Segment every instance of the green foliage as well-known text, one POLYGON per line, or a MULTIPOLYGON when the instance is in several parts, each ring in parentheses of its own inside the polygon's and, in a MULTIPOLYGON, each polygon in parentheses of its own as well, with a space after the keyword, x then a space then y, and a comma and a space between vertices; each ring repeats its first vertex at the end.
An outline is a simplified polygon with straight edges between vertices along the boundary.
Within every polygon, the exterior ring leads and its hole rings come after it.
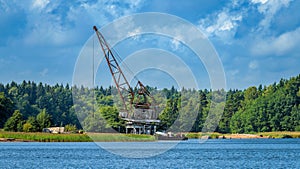
MULTIPOLYGON (((205 130, 214 130, 220 133, 247 133, 260 132, 283 131, 300 131, 300 75, 287 80, 281 79, 277 85, 276 83, 266 86, 250 87, 244 90, 229 90, 226 94, 226 103, 223 98, 224 90, 217 91, 182 89, 178 92, 174 87, 160 90, 148 87, 156 101, 160 115, 161 125, 157 128, 160 130, 192 132, 205 132, 205 130), (224 106, 224 111, 221 119, 217 119, 221 114, 217 114, 224 106), (220 125, 215 126, 218 120, 220 125)), ((86 131, 97 132, 110 132, 115 130, 124 132, 124 121, 118 117, 118 105, 122 105, 121 100, 117 97, 110 95, 116 92, 116 88, 110 86, 106 89, 100 87, 92 90, 84 87, 73 87, 72 91, 68 85, 64 86, 58 84, 51 86, 44 84, 24 81, 20 84, 13 82, 9 84, 5 85, 0 84, 0 128, 4 126, 4 130, 15 131, 25 131, 27 132, 40 131, 45 127, 54 126, 68 126, 80 129, 82 124, 86 131), (73 104, 72 96, 72 92, 77 93, 73 97, 76 97, 77 102, 73 104), (15 115, 11 114, 16 110, 20 110, 15 115), (91 99, 93 95, 97 98, 95 100, 91 99)))
POLYGON ((76 125, 68 124, 65 126, 65 131, 68 132, 70 132, 75 133, 77 130, 76 125))
POLYGON ((209 138, 212 139, 218 139, 221 135, 217 133, 213 133, 209 135, 209 138))
POLYGON ((191 139, 192 138, 196 139, 197 137, 197 139, 203 137, 208 137, 210 139, 217 139, 222 135, 219 133, 187 133, 185 136, 191 139))
POLYGON ((13 132, 21 131, 23 130, 23 126, 24 120, 23 122, 23 117, 19 110, 16 110, 13 114, 7 121, 4 126, 4 130, 7 131, 15 131, 13 132))
POLYGON ((23 131, 26 132, 32 132, 33 131, 33 127, 31 123, 26 122, 23 126, 23 131))
POLYGON ((100 106, 100 109, 99 109, 101 117, 106 120, 106 126, 104 127, 108 128, 111 127, 117 129, 117 127, 121 125, 120 120, 118 115, 119 113, 116 107, 112 106, 100 106))
POLYGON ((13 111, 13 103, 9 98, 5 97, 4 93, 2 92, 0 92, 0 128, 4 128, 3 127, 7 119, 12 115, 13 111))
POLYGON ((35 117, 31 116, 26 120, 26 122, 23 126, 23 131, 26 132, 35 132, 40 131, 40 128, 38 123, 35 117))
POLYGON ((49 115, 46 111, 46 109, 44 109, 37 115, 36 120, 37 122, 39 127, 39 131, 42 131, 43 128, 47 128, 51 126, 51 115, 49 115))
POLYGON ((22 113, 25 120, 31 116, 37 116, 41 110, 46 109, 48 113, 52 116, 52 126, 62 126, 68 124, 75 124, 78 128, 80 125, 73 108, 72 109, 73 101, 72 96, 72 92, 68 84, 65 86, 57 84, 53 86, 46 85, 41 83, 37 84, 33 82, 29 81, 24 81, 20 84, 13 82, 4 86, 5 85, 0 84, 0 93, 3 92, 6 98, 10 100, 13 104, 13 106, 9 106, 9 104, 4 104, 6 109, 10 107, 9 112, 5 113, 8 117, 1 115, 5 111, 1 111, 1 102, 2 98, 0 95, 0 129, 5 122, 12 114, 14 110, 20 110, 22 113))
POLYGON ((164 130, 166 130, 170 128, 173 124, 177 118, 178 116, 178 111, 177 104, 178 100, 174 101, 176 100, 169 99, 167 102, 165 109, 162 112, 159 116, 159 118, 161 121, 161 128, 164 130))
POLYGON ((186 133, 188 134, 184 135, 190 139, 197 139, 201 137, 201 133, 186 133))

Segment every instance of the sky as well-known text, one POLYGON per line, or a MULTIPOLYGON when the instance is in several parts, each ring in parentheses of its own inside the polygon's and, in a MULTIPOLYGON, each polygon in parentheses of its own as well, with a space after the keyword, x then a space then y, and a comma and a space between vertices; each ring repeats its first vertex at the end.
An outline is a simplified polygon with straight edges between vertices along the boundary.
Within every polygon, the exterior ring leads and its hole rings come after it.
MULTIPOLYGON (((100 28, 112 22, 118 18, 138 13, 151 12, 165 13, 177 16, 195 25, 209 40, 218 54, 224 69, 227 89, 244 89, 250 86, 267 85, 277 82, 282 78, 287 79, 300 73, 300 1, 296 0, 188 0, 184 1, 178 0, 124 0, 120 1, 112 0, 80 0, 76 1, 44 0, 0 0, 0 83, 6 84, 12 81, 19 82, 26 80, 51 84, 71 84, 77 59, 86 41, 94 34, 92 28, 95 24, 100 28)), ((177 49, 179 43, 170 39, 162 38, 158 40, 150 36, 144 36, 135 46, 142 43, 144 45, 139 47, 126 48, 131 41, 127 39, 115 48, 121 50, 122 58, 126 58, 127 54, 141 48, 161 47, 162 42, 170 41, 172 46, 163 48, 167 51, 172 47, 177 49)), ((182 60, 188 64, 192 71, 198 68, 205 73, 205 68, 201 63, 195 65, 184 50, 177 52, 178 55, 182 54, 182 60)), ((209 88, 207 81, 208 75, 199 73, 196 77, 201 88, 209 88)), ((160 80, 162 87, 169 81, 175 82, 170 78, 166 78, 163 72, 159 80, 155 81, 156 85, 160 80)), ((98 71, 107 76, 106 70, 100 71, 101 65, 98 71)), ((151 76, 146 74, 140 76, 144 78, 151 76)), ((152 77, 155 72, 150 72, 152 77)), ((96 83, 101 85, 101 80, 96 83)), ((97 76, 101 77, 101 73, 97 76)))

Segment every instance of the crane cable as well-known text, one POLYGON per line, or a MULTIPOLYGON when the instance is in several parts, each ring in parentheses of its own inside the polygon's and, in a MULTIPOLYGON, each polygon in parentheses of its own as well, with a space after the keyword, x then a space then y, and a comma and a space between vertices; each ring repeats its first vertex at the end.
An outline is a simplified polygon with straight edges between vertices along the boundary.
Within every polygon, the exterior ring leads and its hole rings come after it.
POLYGON ((116 50, 112 48, 110 48, 111 50, 115 55, 118 62, 119 63, 121 63, 125 71, 126 71, 131 75, 133 76, 133 80, 134 78, 136 81, 140 81, 139 80, 137 77, 129 67, 126 63, 126 62, 123 61, 122 58, 121 58, 116 50))
POLYGON ((95 86, 93 85, 95 85, 94 81, 95 83, 95 76, 94 78, 95 74, 94 64, 95 60, 95 54, 94 50, 95 52, 94 48, 95 44, 94 46, 95 36, 93 36, 93 58, 92 65, 93 63, 92 68, 92 87, 93 91, 92 92, 93 100, 92 104, 93 102, 93 116, 95 119, 95 101, 94 103, 95 99, 95 86))

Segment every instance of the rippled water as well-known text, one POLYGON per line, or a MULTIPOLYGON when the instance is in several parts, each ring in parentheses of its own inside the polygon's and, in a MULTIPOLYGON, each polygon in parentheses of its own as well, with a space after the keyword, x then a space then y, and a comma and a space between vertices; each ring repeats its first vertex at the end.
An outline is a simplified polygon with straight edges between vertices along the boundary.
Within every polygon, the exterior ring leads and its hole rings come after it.
MULTIPOLYGON (((105 150, 94 143, 4 143, 0 143, 0 168, 90 168, 300 168, 300 139, 254 139, 242 140, 209 140, 205 143, 201 143, 197 140, 190 140, 182 142, 166 152, 156 156, 148 158, 128 158, 113 154, 105 150)), ((170 142, 153 142, 151 143, 137 143, 137 148, 142 145, 143 151, 147 151, 147 145, 153 144, 159 147, 168 146, 170 142)), ((105 143, 110 145, 119 144, 126 144, 124 143, 105 143)))

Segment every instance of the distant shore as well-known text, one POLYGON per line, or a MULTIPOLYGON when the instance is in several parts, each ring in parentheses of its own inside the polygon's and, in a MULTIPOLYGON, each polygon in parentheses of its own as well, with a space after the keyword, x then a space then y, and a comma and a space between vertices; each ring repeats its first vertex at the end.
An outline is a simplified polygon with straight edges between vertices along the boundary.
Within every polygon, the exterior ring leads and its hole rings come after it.
POLYGON ((214 133, 209 133, 205 134, 201 133, 188 133, 186 134, 188 138, 197 138, 206 137, 210 139, 258 139, 263 138, 261 139, 279 138, 300 138, 300 132, 278 131, 280 132, 264 132, 249 134, 242 134, 234 133, 230 134, 214 133))
MULTIPOLYGON (((59 134, 41 133, 11 132, 0 131, 0 142, 136 142, 147 142, 156 141, 155 136, 149 135, 122 134, 114 133, 99 133, 77 134, 59 134)), ((185 133, 186 137, 190 139, 206 138, 211 139, 259 139, 282 138, 300 138, 300 132, 262 132, 264 133, 244 134, 233 134, 211 133, 185 133)))

